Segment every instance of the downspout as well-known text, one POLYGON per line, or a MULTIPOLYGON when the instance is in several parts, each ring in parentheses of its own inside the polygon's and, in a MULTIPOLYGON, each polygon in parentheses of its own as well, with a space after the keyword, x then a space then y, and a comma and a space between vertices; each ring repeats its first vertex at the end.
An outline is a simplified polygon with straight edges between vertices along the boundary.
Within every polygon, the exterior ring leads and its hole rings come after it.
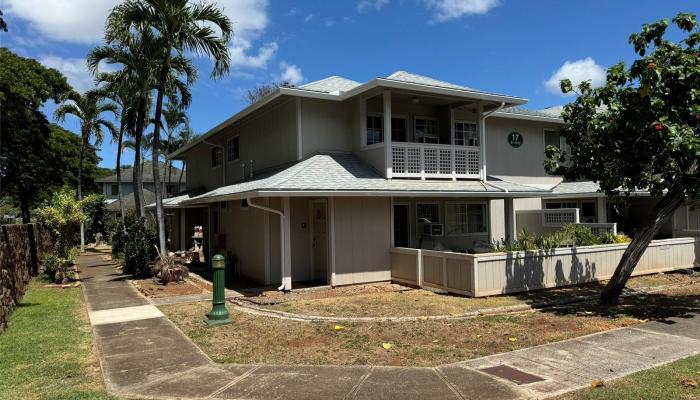
MULTIPOLYGON (((486 119, 495 113, 501 110, 505 107, 506 102, 501 102, 501 104, 495 109, 489 112, 482 115, 480 124, 482 129, 481 130, 482 140, 481 144, 483 147, 483 153, 485 159, 486 151, 486 137, 485 128, 486 124, 485 123, 486 119)), ((508 190, 499 186, 492 184, 488 183, 488 175, 484 172, 484 183, 495 187, 507 193, 508 193, 508 190)))
POLYGON ((202 143, 215 147, 222 149, 222 180, 222 186, 226 186, 226 164, 225 160, 226 154, 225 155, 226 149, 223 145, 216 144, 211 142, 208 142, 205 138, 202 142, 202 143))
POLYGON ((276 289, 280 291, 289 290, 286 286, 284 278, 285 270, 285 235, 285 231, 284 227, 285 223, 285 216, 282 211, 267 207, 257 204, 253 203, 251 197, 247 197, 246 199, 249 206, 264 211, 272 213, 279 215, 280 219, 280 256, 281 276, 282 284, 276 289))

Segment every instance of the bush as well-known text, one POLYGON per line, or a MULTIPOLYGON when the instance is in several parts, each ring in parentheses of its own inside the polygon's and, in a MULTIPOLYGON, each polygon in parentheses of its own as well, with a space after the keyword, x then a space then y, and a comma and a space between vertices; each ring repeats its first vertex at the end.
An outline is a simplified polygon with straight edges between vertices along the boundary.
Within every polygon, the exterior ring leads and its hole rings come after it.
POLYGON ((113 255, 122 255, 124 251, 125 241, 126 243, 125 225, 121 218, 113 218, 108 222, 107 227, 107 239, 111 245, 113 255))
POLYGON ((157 254, 157 236, 154 230, 148 227, 144 218, 140 218, 134 213, 129 213, 125 219, 125 232, 123 251, 123 272, 138 277, 147 277, 153 275, 150 266, 157 254))
POLYGON ((505 240, 492 243, 492 250, 496 252, 517 251, 548 250, 561 247, 586 246, 604 244, 627 243, 632 240, 624 234, 615 235, 609 232, 597 235, 588 227, 576 224, 567 224, 560 230, 554 233, 539 235, 535 235, 523 229, 513 244, 507 244, 505 240))
POLYGON ((154 274, 159 277, 164 286, 169 283, 183 281, 189 276, 189 270, 181 258, 164 255, 159 255, 154 265, 154 274))
POLYGON ((106 237, 106 223, 107 217, 105 200, 105 196, 101 194, 91 194, 83 199, 82 203, 84 212, 86 215, 87 220, 85 226, 85 237, 86 243, 94 243, 96 240, 96 236, 98 233, 105 237, 106 237))
POLYGON ((65 258, 60 257, 53 253, 49 253, 44 256, 42 260, 42 265, 44 266, 44 270, 43 274, 45 279, 51 282, 63 284, 75 278, 75 274, 72 269, 77 255, 77 248, 72 248, 69 252, 67 257, 65 258))
POLYGON ((86 222, 87 218, 72 189, 65 187, 53 194, 51 198, 42 206, 35 210, 36 220, 50 230, 54 239, 54 254, 59 258, 67 259, 71 250, 80 242, 80 224, 86 222))
POLYGON ((572 246, 586 246, 603 244, 601 238, 593 233, 591 229, 585 226, 577 224, 567 224, 562 228, 561 232, 565 238, 564 240, 572 246))

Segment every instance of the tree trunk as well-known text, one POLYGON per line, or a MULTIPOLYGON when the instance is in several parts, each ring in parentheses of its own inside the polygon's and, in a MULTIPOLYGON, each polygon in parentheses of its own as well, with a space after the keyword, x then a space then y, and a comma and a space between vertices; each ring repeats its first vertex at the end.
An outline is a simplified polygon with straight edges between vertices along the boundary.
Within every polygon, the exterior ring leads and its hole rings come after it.
POLYGON ((653 212, 654 216, 652 222, 642 228, 640 232, 636 235, 625 251, 612 277, 600 295, 600 305, 610 306, 615 305, 619 302, 619 297, 634 269, 650 243, 665 223, 684 202, 685 198, 684 187, 682 183, 677 182, 668 191, 654 208, 653 212))
POLYGON ((124 126, 123 122, 120 126, 118 140, 118 146, 116 158, 116 170, 117 176, 118 194, 118 198, 120 205, 120 213, 122 221, 123 222, 125 218, 125 211, 123 201, 123 197, 121 187, 121 162, 122 146, 124 130, 124 126))
MULTIPOLYGON (((78 202, 82 201, 82 172, 85 148, 87 144, 88 134, 83 128, 82 133, 82 138, 79 159, 78 179, 77 186, 77 192, 78 202)), ((85 229, 84 222, 80 222, 80 253, 84 252, 85 244, 85 229)))
POLYGON ((162 201, 163 197, 163 188, 160 181, 159 158, 159 144, 161 121, 163 100, 167 76, 169 72, 168 60, 166 60, 160 72, 159 82, 156 101, 154 130, 153 134, 152 157, 153 174, 156 202, 156 213, 160 250, 160 254, 167 254, 165 225, 164 220, 164 213, 162 201))
POLYGON ((21 196, 20 199, 20 203, 22 218, 22 223, 27 224, 31 222, 30 216, 30 212, 29 197, 27 196, 21 196))
POLYGON ((134 197, 136 210, 138 213, 139 217, 145 217, 145 207, 143 197, 143 181, 141 159, 141 145, 144 127, 145 110, 146 106, 146 101, 142 94, 139 99, 139 108, 138 108, 134 134, 134 150, 135 154, 134 158, 133 175, 134 197))

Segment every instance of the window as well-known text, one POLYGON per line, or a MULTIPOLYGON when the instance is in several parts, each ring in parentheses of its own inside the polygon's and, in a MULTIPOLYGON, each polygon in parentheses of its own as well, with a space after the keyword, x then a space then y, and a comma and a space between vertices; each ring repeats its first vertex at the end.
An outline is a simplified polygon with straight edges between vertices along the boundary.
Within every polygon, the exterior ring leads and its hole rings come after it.
POLYGON ((571 208, 578 208, 578 205, 576 201, 564 201, 562 202, 549 202, 545 203, 545 209, 552 209, 571 208))
POLYGON ((116 184, 111 184, 110 187, 110 195, 113 196, 118 196, 119 192, 119 186, 116 184))
POLYGON ((383 142, 383 119, 381 114, 373 114, 371 115, 367 115, 366 122, 367 127, 366 136, 366 145, 370 145, 379 143, 383 142))
POLYGON ((397 142, 406 142, 407 134, 407 122, 406 118, 402 117, 392 117, 392 141, 397 142))
POLYGON ((416 206, 417 221, 419 224, 426 223, 440 223, 439 208, 439 203, 418 203, 416 206))
POLYGON ((229 162, 237 160, 240 158, 239 140, 239 136, 235 136, 227 141, 227 161, 229 162))
POLYGON ((559 132, 547 130, 546 131, 545 129, 544 134, 545 149, 549 146, 553 146, 559 149, 561 149, 561 140, 559 132))
POLYGON ((211 150, 211 164, 212 168, 218 167, 222 165, 223 159, 223 152, 221 148, 219 147, 212 147, 211 150))
POLYGON ((586 223, 592 223, 597 222, 596 206, 596 202, 593 200, 585 200, 581 201, 580 214, 580 218, 581 222, 586 223))
POLYGON ((456 121, 454 128, 454 144, 462 146, 479 146, 479 139, 477 131, 477 127, 476 123, 460 121, 456 121))
POLYGON ((482 203, 447 203, 445 211, 446 218, 445 231, 446 235, 450 235, 483 234, 487 232, 486 213, 486 205, 482 203))
POLYGON ((414 129, 416 140, 423 143, 439 143, 438 120, 434 118, 420 117, 416 117, 414 124, 414 129))

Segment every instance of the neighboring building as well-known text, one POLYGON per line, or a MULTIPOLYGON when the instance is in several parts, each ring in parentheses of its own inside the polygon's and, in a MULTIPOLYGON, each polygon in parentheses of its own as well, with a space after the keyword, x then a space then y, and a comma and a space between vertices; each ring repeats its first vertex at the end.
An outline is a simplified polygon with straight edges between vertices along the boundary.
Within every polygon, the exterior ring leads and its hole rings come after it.
MULTIPOLYGON (((171 248, 191 248, 193 227, 203 225, 209 254, 230 252, 238 256, 240 273, 248 279, 290 290, 293 281, 316 281, 322 284, 339 285, 390 280, 391 247, 417 247, 468 252, 486 251, 494 241, 511 241, 523 227, 536 233, 557 229, 569 222, 586 224, 596 230, 614 231, 616 226, 609 209, 620 210, 617 203, 610 205, 592 182, 565 182, 546 173, 543 166, 546 145, 566 146, 558 132, 564 121, 550 110, 530 111, 520 108, 527 100, 518 97, 489 93, 401 71, 363 83, 336 76, 297 87, 283 87, 231 117, 169 157, 187 161, 189 193, 163 201, 169 215, 171 248)), ((638 192, 633 201, 652 202, 650 196, 638 192)))
MULTIPOLYGON (((186 174, 183 170, 181 183, 178 185, 181 169, 172 167, 169 175, 164 163, 160 163, 160 178, 165 190, 164 197, 170 197, 178 194, 186 189, 186 174), (168 183, 168 176, 170 176, 170 180, 168 183)), ((120 212, 119 193, 119 186, 117 183, 117 174, 94 180, 100 187, 103 194, 107 199, 107 211, 115 213, 120 212)), ((125 209, 135 209, 133 177, 133 167, 127 168, 122 168, 121 175, 121 188, 125 209)), ((149 161, 142 163, 143 181, 144 204, 152 204, 155 200, 155 188, 154 184, 152 163, 149 161)))

